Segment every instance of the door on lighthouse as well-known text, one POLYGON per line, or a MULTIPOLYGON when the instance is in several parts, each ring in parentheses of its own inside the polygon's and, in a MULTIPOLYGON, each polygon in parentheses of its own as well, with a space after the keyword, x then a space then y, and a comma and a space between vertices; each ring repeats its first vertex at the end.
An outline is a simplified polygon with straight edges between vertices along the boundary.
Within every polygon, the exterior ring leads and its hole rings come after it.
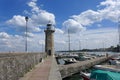
POLYGON ((51 56, 51 50, 48 50, 48 55, 51 56))

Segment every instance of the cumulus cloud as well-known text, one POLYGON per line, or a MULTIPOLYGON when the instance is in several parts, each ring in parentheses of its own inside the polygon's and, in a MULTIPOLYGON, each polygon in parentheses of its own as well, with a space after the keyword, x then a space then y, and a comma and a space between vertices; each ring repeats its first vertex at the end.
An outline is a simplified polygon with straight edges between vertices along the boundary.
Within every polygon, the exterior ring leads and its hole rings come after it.
POLYGON ((33 22, 39 25, 43 26, 44 25, 45 26, 50 20, 54 25, 55 23, 55 15, 54 14, 41 9, 37 6, 36 1, 38 0, 33 1, 35 0, 32 0, 32 1, 28 3, 28 6, 32 8, 31 10, 32 14, 31 19, 32 17, 33 22))
MULTIPOLYGON (((104 47, 109 47, 113 45, 114 45, 114 46, 118 44, 118 33, 117 29, 113 28, 99 28, 97 29, 85 31, 82 35, 82 40, 83 38, 82 43, 83 43, 87 45, 90 45, 88 46, 86 47, 88 48, 103 48, 103 42, 105 45, 104 47), (88 40, 83 40, 86 39, 88 40)), ((84 48, 87 46, 83 45, 84 48)))
POLYGON ((24 35, 28 34, 27 35, 27 37, 33 38, 34 36, 34 34, 29 32, 26 33, 25 31, 24 35))
MULTIPOLYGON (((10 51, 13 50, 13 47, 15 48, 15 47, 19 49, 18 47, 15 46, 18 45, 19 39, 21 39, 21 37, 18 36, 16 34, 14 37, 13 35, 9 35, 8 33, 5 32, 2 32, 0 33, 0 37, 1 39, 0 39, 0 51, 10 51), (20 38, 18 39, 18 38, 20 38), (18 38, 17 37, 18 37, 18 38)), ((23 41, 20 42, 22 43, 23 41)), ((21 45, 20 43, 19 45, 21 45)))
MULTIPOLYGON (((39 8, 36 3, 37 1, 38 0, 33 0, 27 3, 27 5, 31 8, 31 12, 30 12, 26 10, 24 10, 24 13, 31 14, 29 17, 28 24, 28 31, 33 32, 37 32, 41 31, 41 27, 46 26, 46 25, 50 20, 51 22, 51 23, 55 24, 55 15, 52 13, 46 11, 39 8)), ((25 16, 19 15, 14 15, 12 18, 12 19, 6 21, 7 24, 15 28, 16 28, 17 32, 18 30, 21 31, 25 31, 25 27, 26 23, 25 24, 26 20, 25 22, 25 16)))
POLYGON ((51 13, 45 11, 41 11, 41 12, 37 14, 33 14, 31 17, 33 21, 33 23, 35 23, 40 26, 46 26, 46 25, 49 21, 53 24, 55 24, 55 16, 51 13))
MULTIPOLYGON (((71 40, 71 49, 79 49, 79 41, 81 41, 81 45, 82 49, 85 48, 99 48, 103 47, 103 42, 106 44, 105 47, 108 47, 112 45, 116 45, 118 42, 118 37, 117 30, 113 28, 104 28, 99 25, 97 26, 100 28, 92 30, 87 30, 82 33, 81 31, 85 30, 87 25, 88 26, 91 25, 97 22, 99 22, 106 19, 106 20, 110 20, 116 23, 120 13, 120 1, 118 0, 108 0, 101 2, 98 6, 98 7, 102 8, 95 11, 90 9, 81 13, 78 15, 72 15, 69 19, 62 23, 65 28, 70 30, 70 33, 76 33, 74 34, 70 34, 71 40)), ((27 3, 27 5, 32 9, 29 11, 27 10, 23 11, 27 14, 29 14, 28 29, 29 30, 27 36, 28 34, 28 51, 41 51, 43 45, 45 45, 45 40, 44 42, 45 36, 45 35, 43 32, 39 33, 33 33, 35 32, 39 32, 41 31, 41 27, 46 26, 46 25, 50 20, 54 25, 55 23, 55 16, 54 14, 47 11, 41 9, 37 4, 37 0, 33 0, 27 3)), ((5 32, 1 32, 0 35, 0 51, 24 51, 25 47, 25 37, 21 35, 11 35, 5 32)), ((55 37, 55 49, 58 50, 68 50, 68 34, 65 34, 63 30, 64 29, 56 28, 55 37)), ((6 21, 6 23, 12 27, 15 27, 16 29, 21 31, 21 30, 25 29, 25 21, 24 16, 20 15, 14 15, 11 19, 6 21)), ((23 33, 24 34, 25 34, 24 30, 23 33)))
POLYGON ((97 6, 101 7, 105 7, 101 9, 99 9, 96 11, 92 10, 88 10, 83 12, 78 15, 74 15, 70 17, 72 18, 67 20, 63 23, 64 27, 68 27, 68 25, 70 29, 71 27, 74 33, 77 32, 76 25, 77 24, 72 23, 73 21, 79 24, 78 26, 79 28, 79 25, 84 26, 82 27, 88 26, 97 22, 99 22, 103 20, 110 20, 114 22, 118 22, 118 18, 120 15, 119 16, 120 12, 120 1, 118 0, 108 0, 101 2, 100 5, 97 6))
POLYGON ((0 38, 5 38, 6 39, 10 37, 8 34, 4 32, 0 32, 0 38))
POLYGON ((45 47, 45 41, 43 40, 39 40, 39 42, 38 42, 40 45, 44 45, 45 47))
MULTIPOLYGON (((115 47, 118 43, 118 33, 117 29, 113 28, 107 28, 101 27, 99 28, 93 29, 84 31, 84 32, 72 34, 70 34, 70 38, 71 42, 70 44, 71 46, 71 50, 78 50, 79 48, 79 42, 81 42, 81 48, 83 49, 87 48, 88 49, 103 48, 103 43, 104 45, 104 47, 109 47, 114 45, 115 47)), ((55 46, 56 50, 68 50, 69 47, 67 46, 69 45, 68 38, 68 34, 64 34, 65 33, 58 35, 59 34, 55 34, 55 46)))
POLYGON ((58 28, 56 28, 55 31, 56 34, 63 34, 64 33, 63 30, 62 30, 58 28))
POLYGON ((28 6, 32 7, 32 10, 30 11, 38 13, 40 11, 38 7, 37 6, 36 1, 38 0, 32 0, 32 1, 28 3, 28 6))
POLYGON ((20 15, 14 15, 12 19, 8 20, 7 23, 15 26, 21 26, 19 27, 23 26, 21 27, 25 26, 25 17, 20 15))
MULTIPOLYGON (((29 10, 24 10, 24 12, 27 16, 28 14, 29 19, 27 24, 28 26, 27 25, 28 30, 27 34, 28 40, 28 51, 41 51, 40 45, 41 46, 43 46, 44 43, 45 45, 44 41, 45 37, 44 39, 44 32, 40 32, 45 26, 46 28, 46 24, 50 21, 53 25, 56 23, 55 20, 55 16, 54 14, 47 11, 41 9, 37 4, 37 0, 31 0, 31 1, 27 3, 27 6, 31 8, 30 12, 29 10), (42 42, 42 43, 39 42, 43 41, 42 42)), ((12 15, 14 16, 10 19, 6 21, 7 25, 15 29, 17 33, 19 30, 19 32, 23 34, 19 34, 18 32, 19 35, 15 34, 16 35, 11 35, 5 32, 1 32, 0 35, 0 39, 1 37, 0 41, 2 45, 0 47, 0 51, 24 51, 25 45, 25 33, 26 35, 25 31, 26 25, 25 16, 21 15, 12 15)), ((57 29, 56 29, 58 34, 64 33, 61 31, 63 30, 57 29)))
MULTIPOLYGON (((1 37, 0 42, 0 51, 2 52, 6 51, 5 52, 9 51, 7 52, 11 51, 20 52, 24 52, 25 50, 25 44, 26 38, 22 36, 18 35, 11 35, 5 32, 1 32, 0 35, 0 39, 1 37)), ((41 33, 37 34, 28 33, 28 41, 27 39, 28 45, 28 51, 31 52, 31 51, 38 52, 42 51, 41 45, 42 47, 44 43, 44 39, 43 35, 45 34, 39 34, 41 33), (40 42, 41 40, 43 44, 39 44, 40 42)))
POLYGON ((118 0, 106 0, 102 2, 96 7, 99 7, 99 9, 95 11, 93 10, 87 10, 83 12, 78 15, 72 15, 69 20, 64 21, 63 26, 69 29, 75 34, 71 35, 71 37, 75 37, 73 38, 75 39, 71 38, 72 42, 71 40, 71 45, 72 49, 79 49, 78 47, 79 45, 78 41, 79 41, 80 39, 82 48, 100 48, 102 47, 103 49, 103 42, 105 45, 105 47, 109 47, 109 46, 118 44, 118 36, 117 29, 113 28, 105 28, 101 27, 100 23, 98 26, 100 28, 92 30, 87 30, 82 33, 81 31, 81 33, 77 33, 79 29, 76 28, 84 29, 85 26, 87 29, 87 26, 91 25, 97 22, 101 22, 103 20, 109 20, 113 22, 118 22, 118 18, 120 17, 120 1, 118 0), (74 45, 78 45, 78 46, 74 46, 74 45), (81 26, 83 27, 78 27, 81 26), (81 34, 83 35, 80 35, 81 34))
MULTIPOLYGON (((11 27, 14 27, 17 31, 21 31, 24 32, 25 30, 26 25, 25 16, 18 15, 14 15, 13 18, 5 22, 9 25, 11 25, 11 27)), ((32 19, 30 17, 28 21, 28 24, 27 28, 28 26, 28 31, 33 32, 38 32, 42 30, 38 27, 40 26, 37 26, 34 24, 32 19)))
POLYGON ((120 12, 120 1, 118 0, 107 0, 103 2, 101 2, 99 6, 102 7, 100 6, 104 6, 106 7, 100 10, 98 10, 98 11, 103 19, 107 19, 113 21, 114 22, 118 22, 118 19, 120 15, 119 16, 120 12))
POLYGON ((64 25, 68 31, 68 28, 70 33, 75 33, 80 31, 84 29, 85 29, 80 23, 72 19, 69 19, 63 23, 63 27, 64 25))
POLYGON ((99 12, 97 12, 92 10, 88 10, 84 12, 83 12, 79 15, 73 15, 72 18, 76 21, 82 25, 87 26, 85 25, 89 25, 95 22, 100 21, 101 21, 102 18, 98 15, 100 15, 99 12))

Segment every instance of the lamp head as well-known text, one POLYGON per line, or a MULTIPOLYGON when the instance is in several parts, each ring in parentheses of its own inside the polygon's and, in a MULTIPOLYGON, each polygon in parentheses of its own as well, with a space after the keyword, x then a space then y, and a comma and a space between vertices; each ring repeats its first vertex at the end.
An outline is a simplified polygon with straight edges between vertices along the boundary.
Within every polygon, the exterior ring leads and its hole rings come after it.
POLYGON ((26 16, 25 19, 27 22, 29 18, 26 16))

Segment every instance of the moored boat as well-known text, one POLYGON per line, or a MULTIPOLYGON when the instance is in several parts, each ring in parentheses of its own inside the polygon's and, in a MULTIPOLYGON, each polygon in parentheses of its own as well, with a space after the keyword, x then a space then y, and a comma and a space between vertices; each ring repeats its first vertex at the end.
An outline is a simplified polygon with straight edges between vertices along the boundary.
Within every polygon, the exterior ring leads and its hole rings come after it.
POLYGON ((76 59, 72 58, 66 58, 68 59, 64 59, 65 63, 65 64, 69 64, 78 62, 76 59))
POLYGON ((85 80, 90 80, 90 77, 91 73, 88 73, 80 72, 81 77, 85 80))
POLYGON ((116 65, 95 65, 94 68, 97 69, 108 71, 116 72, 120 72, 120 67, 116 65))
POLYGON ((89 76, 87 75, 88 73, 87 74, 83 73, 81 73, 81 77, 82 75, 83 80, 120 80, 120 73, 113 72, 109 71, 99 70, 96 70, 92 71, 90 74, 89 72, 89 76))
POLYGON ((82 78, 84 79, 82 80, 120 80, 120 67, 116 67, 112 65, 97 65, 93 67, 96 69, 90 72, 91 73, 86 73, 82 72, 80 73, 82 78))

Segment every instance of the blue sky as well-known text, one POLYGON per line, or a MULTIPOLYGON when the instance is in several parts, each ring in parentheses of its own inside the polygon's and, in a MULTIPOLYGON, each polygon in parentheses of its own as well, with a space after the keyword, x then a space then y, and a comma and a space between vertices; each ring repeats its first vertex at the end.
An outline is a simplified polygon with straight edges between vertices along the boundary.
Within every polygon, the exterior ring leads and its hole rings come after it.
MULTIPOLYGON (((67 1, 69 0, 58 0, 60 1, 54 0, 39 0, 38 2, 37 0, 37 5, 42 9, 43 9, 47 11, 55 14, 57 22, 59 23, 57 24, 62 24, 62 22, 69 18, 72 15, 76 14, 80 14, 80 13, 89 9, 96 10, 96 5, 98 5, 99 4, 101 0, 89 0, 91 1, 85 0, 74 0, 76 1, 71 0, 67 1)), ((13 1, 9 0, 0 0, 0 6, 1 14, 0 12, 1 21, 4 21, 11 18, 12 16, 16 14, 25 15, 23 11, 26 10, 30 10, 30 6, 29 8, 27 4, 30 0, 11 0, 13 1)))
MULTIPOLYGON (((97 5, 102 1, 100 0, 88 0, 90 1, 86 0, 74 0, 76 1, 71 0, 67 1, 69 0, 58 0, 60 1, 52 0, 41 0, 37 1, 37 4, 40 8, 49 12, 54 13, 54 14, 56 18, 56 22, 59 23, 57 24, 61 26, 62 23, 71 16, 75 14, 79 14, 84 11, 89 10, 87 9, 97 10, 97 6, 95 5, 97 5)), ((17 16, 17 14, 21 15, 26 16, 26 14, 24 14, 24 10, 30 10, 30 6, 29 8, 27 4, 30 0, 11 0, 13 1, 9 0, 1 0, 0 2, 0 6, 1 14, 0 12, 1 17, 0 15, 1 19, 1 22, 9 19, 14 15, 16 14, 17 16)), ((101 0, 103 1, 105 0, 101 0)))
POLYGON ((120 4, 119 0, 11 0, 0 0, 0 39, 1 37, 0 42, 1 46, 0 47, 0 51, 19 51, 23 52, 24 50, 24 46, 25 38, 24 40, 25 30, 25 23, 24 16, 28 16, 29 17, 28 26, 28 45, 29 51, 42 51, 45 49, 42 47, 45 43, 44 42, 44 27, 45 29, 47 23, 50 21, 55 25, 56 25, 55 40, 55 48, 56 50, 60 50, 67 49, 68 47, 68 41, 66 35, 67 29, 69 29, 71 34, 71 49, 78 49, 78 42, 80 41, 82 42, 81 46, 83 47, 81 48, 98 48, 103 47, 102 44, 104 43, 107 45, 104 47, 108 47, 113 45, 117 45, 118 41, 118 35, 117 31, 118 23, 118 18, 120 15, 120 4), (87 45, 86 42, 85 42, 87 39, 87 45), (16 44, 13 43, 16 42, 16 44), (87 47, 85 46, 88 45, 87 47))

